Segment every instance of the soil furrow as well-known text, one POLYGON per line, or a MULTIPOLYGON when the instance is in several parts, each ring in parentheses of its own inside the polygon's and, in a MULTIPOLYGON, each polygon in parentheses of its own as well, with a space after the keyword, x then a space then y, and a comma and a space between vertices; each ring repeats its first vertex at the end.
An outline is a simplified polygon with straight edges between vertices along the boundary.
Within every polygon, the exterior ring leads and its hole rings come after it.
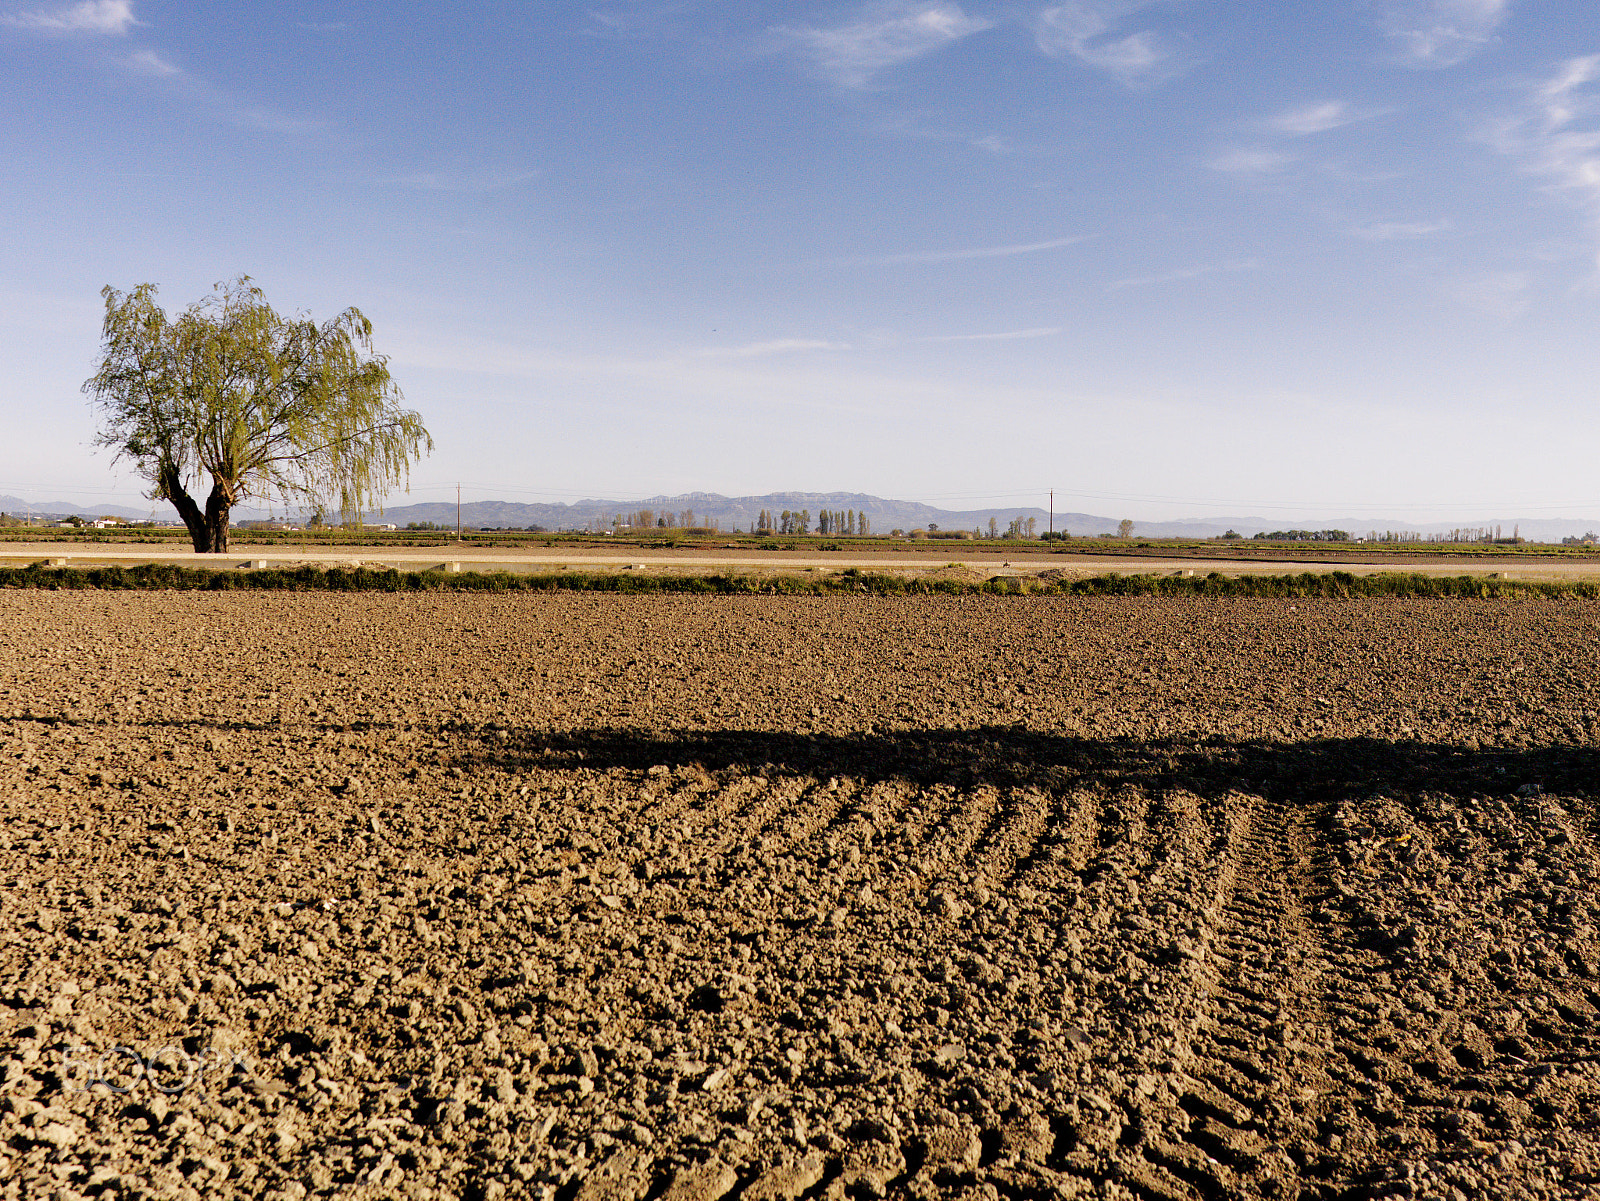
POLYGON ((1210 1004, 1204 1009, 1188 1074, 1213 1085, 1221 1097, 1208 1105, 1197 1091, 1179 1098, 1179 1106, 1196 1119, 1183 1138, 1206 1163, 1204 1178, 1189 1179, 1203 1196, 1295 1196, 1301 1191, 1300 1167, 1314 1141, 1319 1098, 1331 1087, 1321 1063, 1321 1034, 1325 1021, 1317 990, 1321 973, 1314 936, 1309 936, 1304 900, 1313 890, 1304 815, 1287 806, 1256 798, 1240 805, 1225 841, 1236 850, 1233 864, 1224 871, 1209 984, 1210 1004))
POLYGON ((0 1196, 489 1199, 575 1197, 1580 1197, 1600 1188, 1600 873, 1591 722, 1595 605, 1318 602, 530 596, 69 595, 0 595, 0 807, 0 1196))

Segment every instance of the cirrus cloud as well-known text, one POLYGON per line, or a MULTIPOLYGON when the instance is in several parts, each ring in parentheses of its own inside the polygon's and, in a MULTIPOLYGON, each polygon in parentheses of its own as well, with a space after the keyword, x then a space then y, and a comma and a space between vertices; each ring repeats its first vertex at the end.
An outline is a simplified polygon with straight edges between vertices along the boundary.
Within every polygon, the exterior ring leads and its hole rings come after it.
MULTIPOLYGON (((1600 57, 1600 53, 1566 60, 1549 80, 1533 89, 1522 112, 1489 127, 1484 138, 1500 152, 1519 161, 1527 173, 1547 180, 1549 189, 1567 197, 1588 217, 1594 242, 1600 245, 1600 87, 1600 57)), ((1600 251, 1596 255, 1596 280, 1600 282, 1600 251)))
POLYGON ((1464 307, 1483 315, 1509 321, 1521 315, 1530 305, 1531 278, 1528 273, 1519 271, 1497 271, 1466 277, 1445 285, 1445 294, 1464 307))
POLYGON ((7 24, 46 33, 63 34, 79 33, 121 36, 127 34, 132 27, 141 23, 134 17, 131 0, 83 0, 77 4, 59 10, 27 12, 7 15, 2 18, 7 24))
POLYGON ((709 358, 752 358, 806 351, 844 351, 852 349, 850 344, 814 339, 786 338, 753 343, 735 347, 704 349, 698 352, 698 357, 709 358))
POLYGON ((1347 102, 1340 100, 1330 100, 1304 106, 1281 114, 1270 121, 1271 127, 1276 131, 1296 136, 1304 136, 1324 132, 1350 124, 1359 119, 1359 115, 1353 112, 1347 102))
POLYGON ((1071 58, 1105 73, 1129 87, 1156 82, 1176 72, 1176 54, 1167 39, 1155 31, 1145 30, 1114 37, 1116 25, 1146 4, 1147 0, 1075 0, 1043 9, 1035 25, 1035 40, 1041 52, 1056 59, 1071 58))
POLYGON ((1240 176, 1267 176, 1281 171, 1297 161, 1295 157, 1271 149, 1240 147, 1225 151, 1213 157, 1207 164, 1212 170, 1240 176))
POLYGON ((968 16, 957 4, 945 2, 924 3, 875 5, 857 22, 836 27, 788 26, 775 28, 772 32, 794 43, 823 74, 846 88, 867 88, 881 71, 923 56, 993 26, 991 21, 968 16))
POLYGON ((1452 227, 1450 222, 1443 220, 1429 220, 1431 221, 1383 222, 1351 228, 1347 231, 1351 236, 1365 241, 1380 242, 1411 240, 1425 238, 1449 231, 1452 227))
POLYGON ((1004 258, 1065 248, 1086 240, 1086 236, 1071 236, 1030 243, 862 256, 852 256, 829 260, 827 266, 890 266, 906 264, 928 264, 994 258, 1004 258))
POLYGON ((1509 14, 1510 0, 1387 0, 1380 4, 1379 28, 1398 48, 1401 60, 1406 65, 1419 68, 1436 68, 1452 66, 1474 55, 1491 42, 1498 28, 1509 14))
POLYGON ((1034 339, 1058 335, 1063 331, 1058 325, 1047 327, 1031 327, 1006 331, 926 336, 918 340, 925 342, 998 342, 1034 339))
POLYGON ((136 73, 161 78, 169 77, 181 74, 181 69, 168 62, 156 52, 149 50, 142 50, 131 55, 127 61, 128 67, 136 73))
POLYGON ((1116 280, 1107 285, 1107 291, 1113 291, 1194 280, 1218 274, 1230 274, 1258 270, 1260 265, 1255 259, 1249 259, 1181 268, 1143 276, 1128 277, 1116 280))

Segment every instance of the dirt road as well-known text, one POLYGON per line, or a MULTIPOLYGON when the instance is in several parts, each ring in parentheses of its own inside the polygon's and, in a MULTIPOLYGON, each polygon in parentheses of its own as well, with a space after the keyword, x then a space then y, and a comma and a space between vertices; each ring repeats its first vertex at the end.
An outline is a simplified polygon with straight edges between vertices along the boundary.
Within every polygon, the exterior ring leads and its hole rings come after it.
POLYGON ((472 545, 419 548, 368 546, 335 549, 242 546, 227 556, 199 555, 179 547, 130 544, 6 544, 0 547, 0 566, 20 566, 43 560, 74 567, 158 562, 227 569, 259 564, 270 567, 367 565, 418 571, 457 563, 462 569, 531 572, 564 568, 682 572, 846 570, 929 572, 953 564, 989 575, 1030 575, 1051 569, 1075 577, 1122 573, 1251 575, 1343 571, 1361 575, 1392 571, 1442 576, 1498 574, 1519 580, 1600 580, 1600 559, 1518 556, 1479 559, 1418 556, 1332 556, 1310 548, 1303 554, 1269 558, 1188 558, 1145 555, 1077 555, 1028 550, 985 551, 975 542, 952 542, 918 550, 888 548, 870 553, 828 552, 807 548, 802 540, 795 550, 762 552, 744 548, 614 548, 589 545, 515 548, 472 545))
POLYGON ((15 593, 2 595, 0 1015, 0 1196, 139 1197, 1274 1197, 1592 1196, 1599 1182, 1600 856, 1596 855, 1600 605, 1582 602, 1300 602, 1047 599, 15 593))

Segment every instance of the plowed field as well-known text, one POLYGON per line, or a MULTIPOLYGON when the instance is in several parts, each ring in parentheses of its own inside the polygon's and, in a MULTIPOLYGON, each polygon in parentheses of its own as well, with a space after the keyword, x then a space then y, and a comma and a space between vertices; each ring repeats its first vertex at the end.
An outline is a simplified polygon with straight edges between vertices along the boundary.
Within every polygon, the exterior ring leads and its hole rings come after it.
POLYGON ((1042 1197, 1578 1197, 1600 1191, 1599 605, 1585 602, 1122 600, 37 593, 0 594, 0 873, 0 1197, 1042 1197))

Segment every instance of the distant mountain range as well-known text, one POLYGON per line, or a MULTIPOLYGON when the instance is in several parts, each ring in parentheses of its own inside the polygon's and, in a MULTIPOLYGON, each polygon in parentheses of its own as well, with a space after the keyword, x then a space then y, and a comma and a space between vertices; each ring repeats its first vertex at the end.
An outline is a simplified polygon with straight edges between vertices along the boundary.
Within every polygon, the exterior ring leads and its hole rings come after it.
MULTIPOLYGON (((151 519, 151 507, 135 508, 111 504, 88 507, 78 506, 66 501, 34 502, 11 496, 0 496, 0 513, 18 517, 62 518, 73 515, 87 517, 116 516, 127 520, 142 521, 151 519)), ((177 515, 170 505, 163 503, 155 508, 157 520, 177 520, 177 515)))
MULTIPOLYGON (((1025 506, 948 511, 930 505, 857 493, 776 492, 757 496, 729 497, 714 493, 694 492, 635 501, 592 499, 566 504, 530 504, 500 501, 471 501, 460 506, 462 524, 472 528, 524 528, 536 525, 552 531, 612 528, 613 518, 646 510, 669 515, 669 524, 677 524, 679 515, 692 510, 695 524, 715 524, 726 530, 751 531, 762 509, 776 517, 785 509, 810 511, 813 530, 820 510, 853 510, 868 517, 873 534, 930 527, 987 531, 991 517, 1003 529, 1013 518, 1034 518, 1036 534, 1051 528, 1051 515, 1045 508, 1025 506)), ((1421 524, 1393 519, 1341 518, 1302 519, 1292 524, 1303 529, 1342 529, 1356 537, 1393 530, 1433 534, 1460 528, 1500 528, 1506 538, 1515 530, 1530 541, 1554 542, 1600 529, 1600 519, 1500 519, 1421 524)), ((1244 536, 1288 528, 1290 523, 1251 516, 1135 521, 1135 538, 1210 538, 1232 530, 1244 536)), ((0 496, 0 512, 21 516, 116 516, 131 520, 149 520, 152 509, 112 505, 85 507, 65 502, 32 503, 12 496, 0 496)), ((423 522, 454 528, 458 513, 454 502, 402 505, 365 514, 368 523, 404 525, 423 522)), ((1053 529, 1081 537, 1116 532, 1120 517, 1059 510, 1053 517, 1053 529)), ((154 510, 158 521, 177 519, 170 505, 158 504, 154 510)), ((267 513, 241 509, 235 512, 236 521, 265 517, 267 513)))
MULTIPOLYGON (((714 493, 696 492, 674 496, 655 496, 642 501, 584 500, 568 504, 526 504, 497 501, 474 501, 461 505, 461 524, 475 528, 540 526, 550 530, 610 529, 613 518, 642 510, 678 514, 691 509, 696 522, 749 532, 762 509, 776 517, 784 510, 809 510, 814 523, 819 510, 854 510, 867 516, 874 534, 938 525, 942 529, 987 529, 991 517, 1003 528, 1014 518, 1034 518, 1036 534, 1050 528, 1052 519, 1047 508, 1024 506, 947 511, 930 505, 857 493, 776 492, 758 496, 729 497, 714 493)), ((1348 518, 1304 519, 1291 524, 1302 529, 1341 529, 1356 537, 1390 530, 1442 534, 1457 528, 1491 528, 1498 524, 1507 538, 1516 528, 1526 540, 1555 542, 1600 528, 1600 519, 1502 519, 1423 524, 1392 519, 1348 518)), ((1211 538, 1232 530, 1244 536, 1286 529, 1290 523, 1253 516, 1136 521, 1133 536, 1151 538, 1211 538)), ((398 524, 427 521, 454 527, 457 506, 448 502, 399 506, 367 515, 367 521, 398 524)), ((1081 537, 1116 532, 1121 517, 1058 510, 1053 517, 1053 529, 1081 537)))
MULTIPOLYGON (((1113 533, 1122 519, 1097 513, 1055 512, 1026 504, 1002 509, 938 509, 918 501, 895 501, 866 493, 767 493, 763 496, 723 496, 717 493, 686 493, 681 496, 654 496, 644 501, 577 501, 572 504, 518 504, 508 501, 471 501, 461 506, 461 525, 479 529, 537 525, 549 529, 610 529, 613 518, 646 509, 675 515, 693 509, 695 523, 750 530, 764 508, 775 518, 784 510, 810 510, 813 523, 821 509, 865 512, 875 535, 935 525, 942 529, 988 529, 991 517, 1003 528, 1014 518, 1034 518, 1035 534, 1051 527, 1082 537, 1113 533)), ((1422 525, 1392 518, 1348 517, 1293 521, 1294 529, 1343 529, 1354 538, 1390 530, 1439 535, 1458 528, 1492 528, 1498 524, 1507 538, 1514 528, 1530 542, 1556 542, 1600 528, 1598 518, 1481 520, 1422 525)), ((1134 521, 1134 537, 1216 537, 1231 530, 1244 536, 1290 528, 1290 524, 1261 517, 1202 517, 1163 521, 1134 521)), ((366 520, 404 526, 411 521, 431 521, 440 526, 456 526, 456 504, 403 505, 366 515, 366 520)))
MULTIPOLYGON (((648 510, 676 525, 683 514, 692 513, 694 524, 715 524, 726 530, 751 531, 764 509, 776 520, 784 510, 810 512, 813 530, 820 511, 854 511, 869 518, 873 534, 887 534, 892 529, 926 528, 931 522, 943 529, 985 529, 992 517, 1003 527, 1015 517, 1035 518, 1038 533, 1049 528, 1049 511, 1037 507, 951 511, 916 502, 895 500, 857 493, 780 492, 757 496, 729 497, 711 493, 697 492, 674 496, 656 496, 637 501, 594 499, 567 504, 525 504, 495 501, 470 502, 461 506, 462 525, 477 527, 524 527, 535 524, 551 530, 611 529, 614 518, 648 510)), ((367 515, 366 520, 398 524, 427 521, 454 527, 457 506, 448 502, 400 506, 367 515)), ((1071 528, 1079 532, 1115 530, 1116 522, 1086 514, 1056 513, 1055 529, 1071 528)))

